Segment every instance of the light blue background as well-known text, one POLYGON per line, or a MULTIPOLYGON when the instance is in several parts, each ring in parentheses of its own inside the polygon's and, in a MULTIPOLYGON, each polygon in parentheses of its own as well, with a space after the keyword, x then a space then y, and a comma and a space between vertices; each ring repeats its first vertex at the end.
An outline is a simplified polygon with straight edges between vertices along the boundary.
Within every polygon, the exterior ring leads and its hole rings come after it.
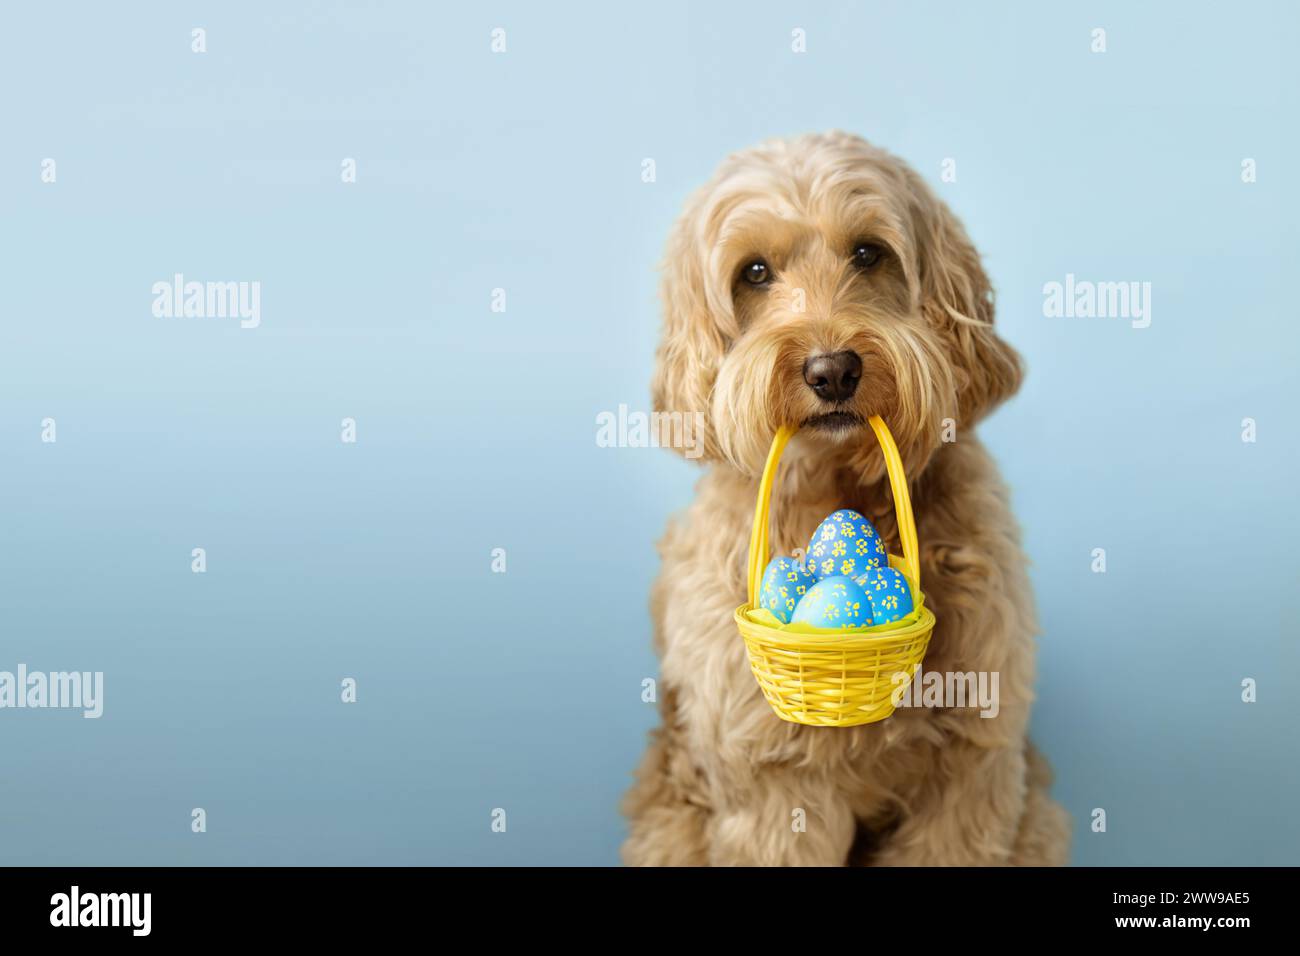
POLYGON ((1031 370, 1022 393, 981 430, 1005 468, 1032 558, 1043 632, 1035 735, 1058 769, 1057 793, 1075 819, 1077 864, 1299 863, 1296 436, 1297 81, 1294 7, 1166 4, 816 4, 493 5, 470 13, 422 4, 10 4, 0 34, 0 283, 0 669, 104 670, 107 712, 96 722, 67 711, 0 711, 0 862, 17 864, 454 863, 614 864, 624 827, 616 808, 655 717, 639 687, 655 671, 646 607, 660 529, 689 500, 697 469, 664 451, 596 448, 594 415, 622 403, 645 409, 657 323, 655 266, 679 204, 727 152, 765 137, 838 127, 861 133, 912 161, 966 221, 999 290, 999 323, 1031 370), (262 326, 152 318, 150 286, 177 271, 197 280, 261 280, 262 326), (1041 287, 1065 277, 1152 282, 1153 323, 1043 318, 1041 287), (359 680, 359 703, 338 702, 342 677, 359 680), (508 574, 489 573, 491 548, 508 549, 508 574), (190 808, 207 809, 209 833, 190 833, 190 808), (359 443, 339 442, 342 417, 357 418, 359 443), (191 27, 207 28, 208 53, 190 53, 191 27), (489 832, 491 808, 508 809, 508 833, 489 832), (1109 52, 1090 53, 1091 28, 1107 29, 1109 52), (1093 807, 1107 809, 1108 833, 1088 832, 1093 807), (1259 703, 1239 702, 1244 677, 1258 680, 1259 703), (1242 157, 1258 160, 1258 183, 1240 182, 1242 157), (342 158, 358 160, 358 183, 340 183, 342 158), (1107 549, 1108 573, 1090 573, 1092 548, 1107 549), (507 29, 508 54, 488 50, 495 26, 507 29), (57 184, 38 181, 44 157, 57 159, 57 184), (39 441, 44 417, 57 419, 58 444, 39 441), (190 549, 202 546, 210 570, 191 574, 190 549), (1258 443, 1240 441, 1242 418, 1258 420, 1258 443), (938 181, 943 158, 957 159, 957 183, 938 181), (792 28, 807 30, 808 53, 790 52, 792 28), (489 311, 493 288, 508 290, 508 312, 489 311), (642 158, 656 159, 658 182, 641 182, 642 158))

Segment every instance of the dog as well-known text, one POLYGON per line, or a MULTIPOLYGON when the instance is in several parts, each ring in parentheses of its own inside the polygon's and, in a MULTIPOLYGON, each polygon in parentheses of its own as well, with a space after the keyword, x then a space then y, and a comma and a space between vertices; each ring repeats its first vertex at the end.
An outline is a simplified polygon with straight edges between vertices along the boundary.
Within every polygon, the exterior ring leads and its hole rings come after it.
POLYGON ((621 855, 628 865, 1062 865, 1067 859, 1071 821, 1049 795, 1051 769, 1027 738, 1035 665, 1035 616, 1018 529, 996 466, 971 429, 1017 389, 1023 376, 1020 358, 995 332, 991 284, 960 221, 907 164, 858 137, 837 131, 763 143, 727 158, 709 183, 691 197, 670 235, 662 277, 664 323, 651 385, 655 410, 704 414, 702 475, 693 505, 670 524, 659 546, 662 565, 651 599, 661 718, 623 804, 630 828, 621 855), (930 673, 997 672, 1001 697, 996 718, 981 717, 977 708, 899 708, 888 720, 842 729, 785 723, 770 710, 752 674, 732 613, 746 601, 746 556, 760 473, 779 425, 799 425, 777 476, 771 504, 773 553, 792 554, 830 511, 850 507, 870 518, 895 554, 902 554, 882 454, 866 420, 881 415, 896 439, 910 481, 926 602, 938 619, 923 666, 930 673))

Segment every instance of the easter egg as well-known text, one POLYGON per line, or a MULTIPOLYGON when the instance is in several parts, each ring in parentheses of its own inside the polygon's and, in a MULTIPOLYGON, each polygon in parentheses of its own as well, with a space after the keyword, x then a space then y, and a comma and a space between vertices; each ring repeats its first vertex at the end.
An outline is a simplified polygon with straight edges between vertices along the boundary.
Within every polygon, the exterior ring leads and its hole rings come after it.
POLYGON ((910 586, 904 575, 893 567, 870 568, 854 580, 864 591, 870 603, 872 620, 877 624, 889 623, 906 616, 914 610, 914 604, 910 586))
POLYGON ((873 623, 870 612, 870 602, 864 590, 850 578, 843 576, 829 576, 816 583, 796 606, 791 622, 823 628, 856 628, 869 626, 873 623))
POLYGON ((759 605, 773 614, 783 623, 789 622, 797 604, 816 582, 816 577, 802 568, 796 560, 789 557, 779 556, 770 560, 763 575, 759 596, 759 605))
POLYGON ((818 526, 810 541, 807 558, 807 566, 819 580, 829 576, 856 577, 869 569, 888 566, 888 558, 884 542, 872 524, 859 513, 850 509, 840 509, 829 516, 818 526))

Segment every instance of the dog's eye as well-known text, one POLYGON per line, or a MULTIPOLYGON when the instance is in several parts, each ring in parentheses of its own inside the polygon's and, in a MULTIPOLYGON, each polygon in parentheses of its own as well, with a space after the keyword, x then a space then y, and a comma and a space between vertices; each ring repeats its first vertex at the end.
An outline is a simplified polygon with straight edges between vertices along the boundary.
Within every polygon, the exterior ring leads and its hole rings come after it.
POLYGON ((855 245, 853 252, 853 261, 855 266, 860 269, 867 270, 878 264, 885 254, 885 250, 878 244, 867 242, 862 242, 855 245))
POLYGON ((763 285, 770 281, 771 275, 769 268, 765 262, 760 259, 752 262, 744 268, 742 275, 746 282, 752 285, 763 285))

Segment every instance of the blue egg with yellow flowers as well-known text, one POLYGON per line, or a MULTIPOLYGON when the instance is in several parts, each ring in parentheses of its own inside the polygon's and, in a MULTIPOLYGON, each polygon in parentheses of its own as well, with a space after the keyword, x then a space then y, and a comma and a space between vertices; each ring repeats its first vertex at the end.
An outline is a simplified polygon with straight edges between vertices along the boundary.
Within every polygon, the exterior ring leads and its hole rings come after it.
POLYGON ((795 609, 792 622, 823 628, 845 629, 872 626, 871 604, 864 590, 850 578, 836 575, 824 578, 811 587, 795 609))
POLYGON ((861 587, 870 603, 872 618, 876 624, 890 623, 912 613, 914 605, 910 586, 905 576, 894 567, 870 568, 853 580, 861 587))
POLYGON ((820 580, 830 576, 857 577, 870 569, 888 567, 888 557, 884 541, 872 524, 859 513, 850 509, 840 509, 828 516, 818 527, 811 538, 806 559, 808 569, 820 580))
POLYGON ((771 560, 765 570, 760 588, 759 601, 760 606, 770 611, 783 623, 789 623, 796 606, 816 582, 816 578, 791 557, 779 556, 771 560))

